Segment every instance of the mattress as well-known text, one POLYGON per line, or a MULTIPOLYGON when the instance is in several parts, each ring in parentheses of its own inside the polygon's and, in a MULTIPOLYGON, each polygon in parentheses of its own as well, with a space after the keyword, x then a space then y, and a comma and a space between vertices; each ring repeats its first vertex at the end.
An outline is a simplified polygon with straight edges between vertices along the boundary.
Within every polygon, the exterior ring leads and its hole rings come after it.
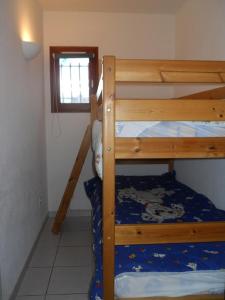
MULTIPOLYGON (((188 122, 184 121, 176 122, 157 121, 153 122, 129 122, 116 122, 115 128, 115 132, 117 137, 178 137, 225 137, 225 122, 188 122)), ((95 154, 95 164, 96 170, 100 178, 102 178, 102 123, 96 120, 94 123, 92 133, 92 147, 95 154)))
MULTIPOLYGON (((213 243, 196 243, 149 245, 138 245, 116 246, 115 265, 115 294, 121 298, 125 297, 178 296, 206 293, 223 293, 225 278, 225 242, 213 243)), ((217 221, 225 220, 225 212, 216 208, 210 200, 203 195, 195 192, 175 179, 175 174, 165 174, 161 176, 149 176, 137 177, 117 176, 116 181, 116 224, 146 223, 163 223, 217 221)), ((102 181, 97 177, 85 183, 85 188, 93 208, 93 217, 94 251, 96 259, 96 268, 90 291, 90 300, 102 300, 102 181)))

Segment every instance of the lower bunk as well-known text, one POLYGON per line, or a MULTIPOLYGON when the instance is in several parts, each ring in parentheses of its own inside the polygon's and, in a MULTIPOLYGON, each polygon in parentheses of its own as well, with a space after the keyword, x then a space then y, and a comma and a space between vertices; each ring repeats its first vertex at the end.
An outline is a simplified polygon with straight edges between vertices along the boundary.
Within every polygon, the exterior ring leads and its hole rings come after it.
MULTIPOLYGON (((225 280, 225 242, 212 242, 206 243, 163 244, 157 245, 138 245, 116 246, 115 267, 115 294, 118 299, 164 299, 164 297, 178 297, 178 299, 185 299, 191 295, 198 295, 195 299, 207 299, 205 295, 214 294, 214 299, 223 299, 223 295, 225 280)), ((220 221, 225 221, 225 211, 217 209, 211 201, 202 194, 197 193, 185 185, 177 181, 174 174, 167 173, 161 176, 145 176, 141 177, 117 176, 116 181, 116 224, 133 224, 191 222, 220 221)), ((85 189, 91 201, 93 210, 93 229, 94 239, 95 271, 90 290, 90 300, 103 300, 102 242, 102 181, 98 178, 94 178, 85 183, 85 189)))

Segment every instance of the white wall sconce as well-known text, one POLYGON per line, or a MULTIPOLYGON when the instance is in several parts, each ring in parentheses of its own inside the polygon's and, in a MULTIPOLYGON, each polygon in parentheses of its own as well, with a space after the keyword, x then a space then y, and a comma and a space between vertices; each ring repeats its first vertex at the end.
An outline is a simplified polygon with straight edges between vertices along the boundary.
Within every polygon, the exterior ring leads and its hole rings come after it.
POLYGON ((35 42, 31 41, 22 41, 22 48, 23 54, 25 58, 25 59, 30 60, 34 59, 39 53, 41 49, 41 45, 35 42))

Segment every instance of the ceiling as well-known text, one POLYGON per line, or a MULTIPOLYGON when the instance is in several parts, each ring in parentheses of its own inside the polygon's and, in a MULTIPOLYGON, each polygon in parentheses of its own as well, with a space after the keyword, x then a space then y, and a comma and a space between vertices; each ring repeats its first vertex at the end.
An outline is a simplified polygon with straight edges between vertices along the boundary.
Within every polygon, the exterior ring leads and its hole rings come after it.
POLYGON ((133 13, 151 13, 158 14, 156 13, 165 14, 174 14, 183 4, 186 0, 38 0, 46 11, 80 11, 103 12, 110 12, 133 13))

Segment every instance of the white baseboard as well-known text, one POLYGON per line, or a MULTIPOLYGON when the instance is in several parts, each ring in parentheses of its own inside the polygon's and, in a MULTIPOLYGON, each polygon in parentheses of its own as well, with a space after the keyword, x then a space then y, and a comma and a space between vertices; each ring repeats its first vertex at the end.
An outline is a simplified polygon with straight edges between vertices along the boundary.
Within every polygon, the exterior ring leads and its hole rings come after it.
MULTIPOLYGON (((87 216, 91 216, 91 210, 87 209, 71 209, 70 211, 69 209, 67 216, 70 217, 74 217, 87 216)), ((55 217, 56 213, 56 211, 49 211, 49 217, 55 217)))

